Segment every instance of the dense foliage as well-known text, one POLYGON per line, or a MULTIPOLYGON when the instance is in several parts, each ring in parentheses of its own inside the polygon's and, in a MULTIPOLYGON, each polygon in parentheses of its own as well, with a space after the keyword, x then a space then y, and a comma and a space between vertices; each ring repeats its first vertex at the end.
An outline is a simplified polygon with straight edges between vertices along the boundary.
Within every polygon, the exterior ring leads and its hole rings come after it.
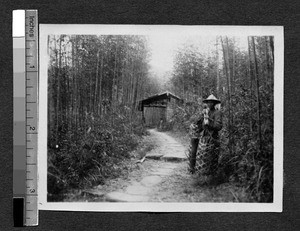
POLYGON ((221 150, 219 161, 219 170, 224 177, 240 184, 247 188, 254 201, 262 201, 269 202, 273 200, 273 85, 274 81, 273 70, 274 59, 273 54, 273 37, 248 37, 248 49, 241 50, 238 43, 234 38, 223 37, 217 37, 210 50, 206 53, 198 47, 192 46, 186 46, 178 50, 175 59, 175 67, 167 88, 183 99, 186 105, 178 107, 171 123, 173 127, 187 133, 190 124, 196 120, 202 110, 202 100, 210 94, 214 94, 222 100, 223 127, 221 134, 221 150))
POLYGON ((274 57, 273 37, 249 37, 244 48, 238 41, 244 38, 222 36, 214 37, 212 45, 207 41, 201 42, 206 45, 202 47, 196 43, 187 43, 177 50, 174 60, 173 71, 165 74, 169 78, 164 87, 153 77, 149 67, 149 49, 146 37, 142 36, 124 35, 120 36, 114 35, 49 35, 48 40, 49 65, 48 71, 48 195, 60 195, 72 188, 82 188, 104 183, 108 177, 117 177, 127 167, 125 163, 131 150, 135 148, 139 139, 145 132, 142 122, 141 114, 138 110, 138 101, 164 90, 168 90, 183 99, 184 104, 177 107, 174 111, 174 115, 167 127, 187 133, 191 123, 197 120, 202 110, 202 100, 212 93, 222 101, 223 127, 221 131, 221 150, 219 160, 219 171, 224 180, 235 182, 246 188, 254 201, 269 202, 273 200, 273 111, 274 57))
POLYGON ((48 39, 49 66, 48 75, 48 194, 58 195, 72 188, 82 188, 103 183, 106 178, 117 176, 126 167, 122 161, 129 158, 129 152, 135 148, 139 138, 144 132, 141 121, 140 115, 137 110, 139 100, 157 92, 156 82, 150 78, 148 71, 148 52, 146 40, 143 36, 99 36, 67 35, 50 35, 48 39))

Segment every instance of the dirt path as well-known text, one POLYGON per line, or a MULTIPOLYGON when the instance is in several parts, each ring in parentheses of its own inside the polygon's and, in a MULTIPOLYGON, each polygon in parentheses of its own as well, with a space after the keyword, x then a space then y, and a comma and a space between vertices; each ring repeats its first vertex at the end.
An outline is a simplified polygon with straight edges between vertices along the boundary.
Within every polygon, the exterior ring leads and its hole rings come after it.
POLYGON ((104 196, 105 201, 124 202, 144 202, 155 201, 157 196, 156 194, 159 190, 159 186, 167 179, 172 176, 178 167, 184 165, 183 161, 186 161, 185 148, 173 138, 165 133, 159 132, 153 128, 149 130, 150 135, 149 137, 155 145, 155 148, 146 154, 146 161, 138 164, 144 167, 142 174, 138 177, 133 174, 129 178, 130 183, 125 187, 119 189, 115 191, 108 193, 104 196))
POLYGON ((90 194, 88 201, 127 202, 239 202, 248 201, 243 190, 228 183, 215 186, 207 186, 199 185, 197 176, 191 175, 187 170, 188 165, 185 153, 187 149, 182 144, 168 134, 150 128, 150 136, 147 136, 145 142, 150 142, 154 144, 154 148, 146 154, 146 160, 142 163, 138 163, 134 162, 135 168, 130 172, 128 176, 121 177, 117 179, 108 181, 107 185, 99 186, 91 190, 87 190, 83 193, 90 194))

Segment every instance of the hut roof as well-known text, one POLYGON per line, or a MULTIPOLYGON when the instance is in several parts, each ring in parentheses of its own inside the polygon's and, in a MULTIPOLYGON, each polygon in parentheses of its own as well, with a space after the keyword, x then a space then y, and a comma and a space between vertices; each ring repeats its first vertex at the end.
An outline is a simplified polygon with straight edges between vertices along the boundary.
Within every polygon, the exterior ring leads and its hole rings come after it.
POLYGON ((145 104, 153 102, 160 100, 173 98, 177 100, 181 100, 182 99, 172 93, 167 91, 166 92, 154 95, 147 98, 143 100, 140 101, 144 104, 145 104))
POLYGON ((152 103, 158 101, 162 100, 167 99, 173 98, 179 101, 179 100, 183 100, 182 99, 170 92, 167 91, 165 92, 151 96, 147 98, 140 101, 139 102, 139 108, 141 111, 145 104, 146 105, 147 105, 152 103))

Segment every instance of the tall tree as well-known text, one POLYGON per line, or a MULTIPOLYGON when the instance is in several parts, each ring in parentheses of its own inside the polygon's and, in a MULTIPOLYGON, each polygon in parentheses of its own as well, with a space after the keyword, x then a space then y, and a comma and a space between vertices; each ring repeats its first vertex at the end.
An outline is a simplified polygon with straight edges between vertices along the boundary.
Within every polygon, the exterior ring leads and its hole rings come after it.
POLYGON ((222 38, 221 36, 221 41, 223 50, 223 54, 225 70, 227 82, 227 90, 228 108, 228 121, 229 139, 229 151, 231 156, 232 154, 232 126, 231 121, 232 123, 231 116, 232 118, 231 109, 231 93, 230 74, 229 60, 228 47, 228 39, 226 36, 226 40, 227 50, 225 47, 225 41, 224 43, 222 38))
POLYGON ((220 81, 219 66, 219 53, 218 40, 218 36, 216 36, 216 70, 217 76, 216 74, 217 78, 217 95, 219 98, 220 94, 220 81))
POLYGON ((260 110, 261 112, 260 105, 260 87, 259 78, 258 67, 256 53, 255 42, 255 38, 253 37, 251 37, 252 46, 253 50, 254 66, 254 72, 256 80, 256 90, 257 114, 257 126, 258 138, 258 142, 259 152, 261 149, 261 127, 260 110))
POLYGON ((250 136, 252 136, 252 131, 253 133, 252 128, 253 128, 252 121, 252 108, 253 108, 252 104, 252 100, 253 84, 252 77, 251 60, 251 49, 250 51, 251 44, 250 37, 247 38, 248 44, 248 67, 249 79, 249 83, 250 89, 249 87, 250 95, 250 109, 249 124, 250 136))

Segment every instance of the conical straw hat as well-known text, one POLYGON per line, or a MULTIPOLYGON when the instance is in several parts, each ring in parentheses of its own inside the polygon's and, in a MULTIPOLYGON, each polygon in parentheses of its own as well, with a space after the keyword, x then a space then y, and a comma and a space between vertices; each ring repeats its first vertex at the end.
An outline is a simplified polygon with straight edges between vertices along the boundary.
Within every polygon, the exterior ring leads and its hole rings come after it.
POLYGON ((222 102, 218 99, 212 94, 208 96, 208 98, 203 100, 204 103, 209 103, 207 102, 212 101, 216 103, 217 104, 222 102))

